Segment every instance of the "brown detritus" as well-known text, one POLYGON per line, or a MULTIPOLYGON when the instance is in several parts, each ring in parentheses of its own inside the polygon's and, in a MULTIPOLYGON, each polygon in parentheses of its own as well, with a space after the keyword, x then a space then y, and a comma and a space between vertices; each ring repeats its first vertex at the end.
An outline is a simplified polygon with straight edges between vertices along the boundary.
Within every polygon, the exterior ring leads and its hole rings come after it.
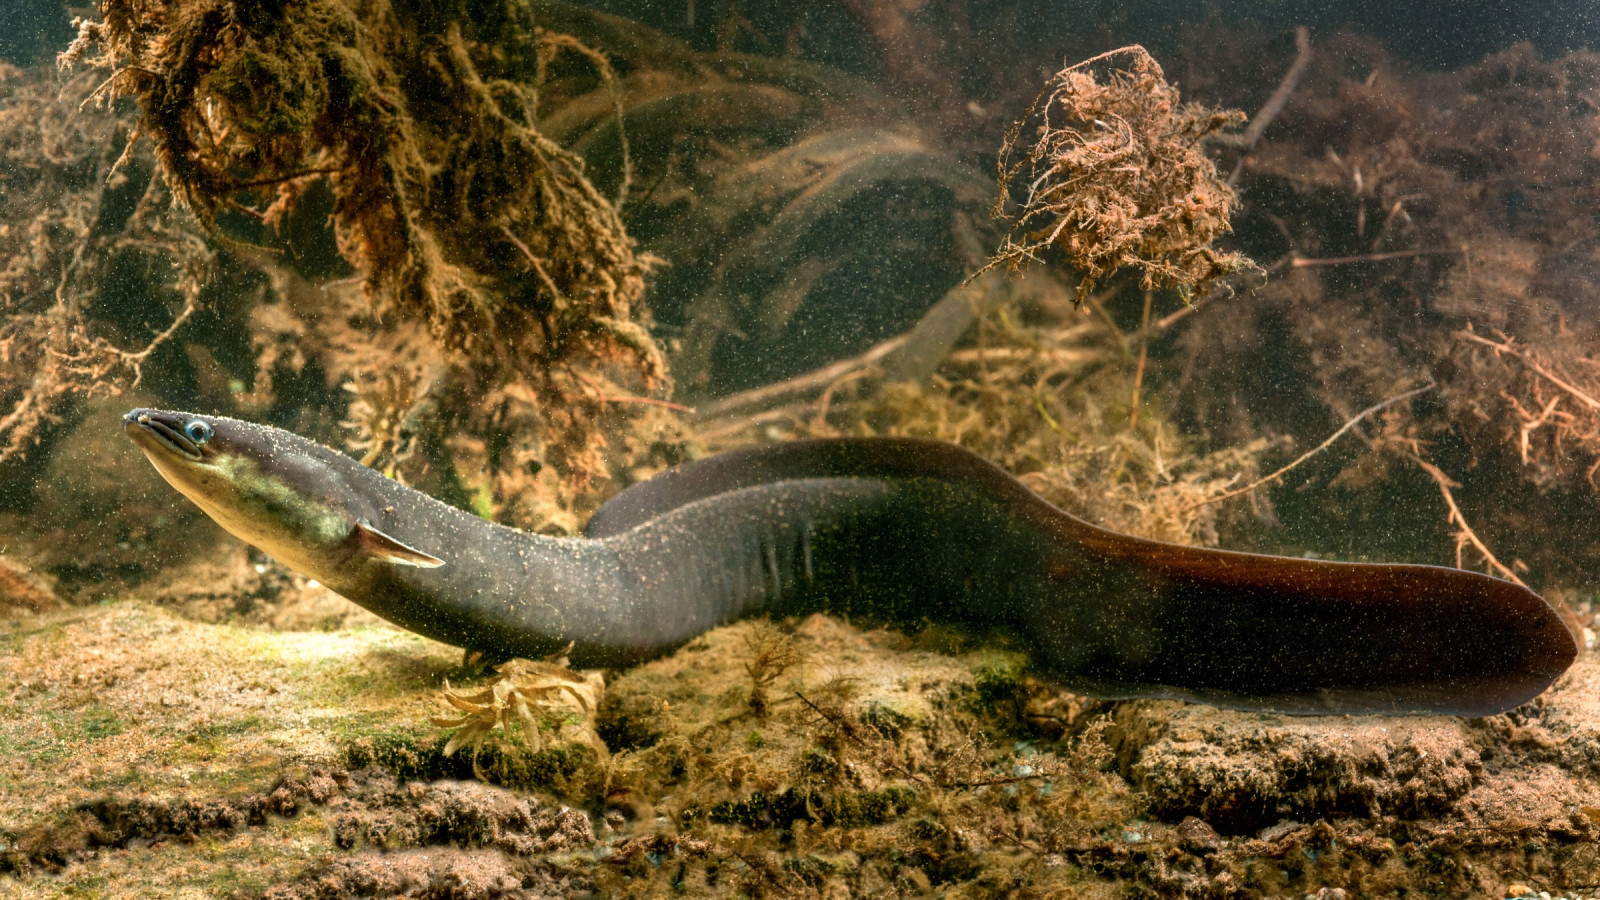
POLYGON ((884 895, 896 890, 985 895, 998 883, 1044 895, 1122 889, 1204 898, 1218 881, 1251 884, 1255 892, 1299 897, 1329 886, 1371 896, 1426 891, 1488 896, 1515 877, 1554 891, 1600 878, 1597 765, 1600 755, 1600 665, 1584 659, 1541 701, 1490 719, 1272 716, 1170 702, 1096 703, 1030 683, 1029 707, 1058 710, 1065 730, 1053 740, 1017 731, 1010 711, 982 700, 1012 693, 1011 662, 983 649, 930 652, 934 636, 865 631, 819 616, 796 623, 793 638, 809 662, 792 670, 797 693, 777 694, 760 721, 747 712, 750 621, 714 630, 676 653, 620 674, 608 689, 660 729, 655 745, 614 755, 609 778, 588 763, 565 781, 474 783, 462 754, 447 758, 423 720, 454 657, 439 646, 373 623, 326 634, 193 624, 143 601, 124 602, 0 620, 0 696, 11 698, 0 724, 14 775, 0 784, 9 874, 25 892, 100 878, 147 893, 235 888, 286 897, 369 896, 383 886, 439 895, 509 877, 530 895, 719 895, 737 887, 758 896, 884 895))
MULTIPOLYGON (((1600 57, 1585 51, 1543 60, 1530 47, 1516 46, 1453 72, 1413 72, 1363 36, 1332 33, 1318 47, 1272 129, 1243 160, 1238 190, 1252 201, 1249 218, 1234 221, 1247 245, 1268 247, 1284 266, 1266 285, 1194 315, 1158 317, 1157 323, 1195 325, 1172 342, 1154 343, 1149 378, 1174 385, 1172 414, 1222 444, 1285 435, 1310 448, 1358 411, 1400 391, 1420 372, 1438 382, 1438 392, 1385 413, 1385 423, 1364 422, 1371 450, 1333 447, 1305 463, 1272 498, 1281 516, 1281 542, 1256 544, 1263 549, 1327 553, 1318 536, 1341 535, 1335 555, 1451 563, 1460 531, 1433 475, 1390 447, 1409 447, 1462 485, 1446 489, 1480 542, 1517 576, 1542 589, 1580 576, 1600 554, 1589 476, 1600 459, 1600 415, 1582 398, 1600 399, 1594 364, 1595 251, 1593 134, 1599 111, 1587 100, 1600 85, 1600 57)), ((1256 101, 1238 79, 1267 55, 1264 43, 1245 59, 1189 58, 1184 65, 1186 91, 1241 105, 1256 101)))
POLYGON ((343 387, 355 396, 348 410, 349 418, 341 423, 352 435, 345 441, 348 448, 359 453, 361 463, 378 469, 393 478, 400 466, 412 457, 416 449, 418 425, 416 418, 428 396, 419 373, 391 368, 380 373, 364 372, 343 387))
POLYGON ((1512 569, 1501 563, 1468 523, 1451 489, 1462 487, 1435 465, 1423 459, 1414 453, 1408 453, 1409 458, 1433 479, 1440 491, 1448 511, 1448 522, 1455 530, 1455 563, 1457 568, 1465 568, 1467 561, 1465 551, 1469 546, 1474 549, 1489 572, 1525 587, 1527 586, 1512 569))
POLYGON ((140 798, 106 797, 82 804, 53 823, 36 827, 21 835, 0 858, 0 871, 25 872, 36 867, 60 869, 102 848, 124 848, 132 842, 180 838, 194 839, 206 834, 265 824, 269 817, 292 817, 308 806, 323 806, 353 786, 348 773, 328 771, 309 771, 286 774, 267 790, 235 798, 162 802, 140 798))
POLYGON ((477 900, 481 898, 541 900, 585 895, 592 881, 550 862, 512 858, 491 849, 447 849, 424 850, 410 849, 384 853, 368 852, 325 860, 313 866, 294 880, 274 885, 263 894, 265 900, 357 900, 394 897, 426 897, 444 900, 477 900))
MULTIPOLYGON (((1498 341, 1477 335, 1470 327, 1459 334, 1465 364, 1474 374, 1503 386, 1497 398, 1480 398, 1479 402, 1499 400, 1494 418, 1504 433, 1505 442, 1515 447, 1522 465, 1556 473, 1571 473, 1581 466, 1583 478, 1592 486, 1600 466, 1600 369, 1600 360, 1593 352, 1591 342, 1581 340, 1561 322, 1554 333, 1538 347, 1523 346, 1503 332, 1498 341)), ((1479 408, 1480 415, 1491 411, 1479 408)))
POLYGON ((1247 494, 1264 486, 1278 481, 1285 475, 1318 453, 1326 449, 1341 437, 1367 418, 1395 405, 1435 389, 1437 385, 1430 381, 1425 385, 1384 400, 1367 408, 1351 418, 1322 442, 1271 473, 1239 488, 1231 489, 1216 495, 1196 501, 1197 505, 1209 505, 1247 494))
POLYGON ((1203 149, 1203 138, 1244 122, 1244 114, 1183 103, 1145 48, 1135 45, 1102 54, 1059 71, 1005 137, 999 157, 999 196, 992 214, 1005 217, 1013 203, 1018 207, 1006 241, 989 264, 1019 270, 1054 249, 1082 276, 1076 295, 1081 303, 1097 284, 1123 268, 1138 269, 1144 289, 1176 288, 1187 298, 1248 263, 1242 255, 1213 249, 1212 242, 1231 230, 1230 217, 1238 200, 1203 149), (1097 63, 1126 59, 1103 83, 1092 70, 1097 63), (1023 134, 1031 126, 1037 135, 1025 144, 1023 134))
POLYGON ((709 859, 678 851, 671 867, 624 869, 636 879, 672 878, 693 886, 722 884, 732 873, 715 860, 740 860, 735 872, 748 872, 759 895, 818 891, 843 884, 860 894, 926 881, 953 886, 976 875, 976 869, 1022 845, 1075 846, 1132 809, 1131 798, 1111 771, 1100 725, 1080 728, 1081 737, 1056 745, 1023 746, 994 730, 1005 717, 979 703, 974 671, 989 666, 914 649, 903 637, 883 632, 861 633, 831 619, 813 616, 796 625, 792 638, 807 660, 827 659, 826 666, 802 665, 785 696, 770 703, 761 719, 750 717, 744 691, 727 691, 728 678, 748 679, 749 645, 761 623, 747 622, 710 632, 673 656, 625 673, 612 687, 614 694, 671 702, 661 741, 637 755, 641 764, 630 785, 633 792, 662 799, 654 811, 674 822, 676 839, 714 848, 709 859), (856 863, 844 866, 835 857, 848 847, 856 863), (932 869, 902 882, 907 867, 932 869), (946 866, 937 862, 954 854, 967 861, 946 866))
MULTIPOLYGON (((311 814, 327 820, 332 846, 347 854, 267 892, 274 898, 381 896, 376 886, 387 882, 399 888, 416 888, 434 881, 460 884, 485 871, 516 872, 516 886, 536 875, 553 876, 561 872, 541 857, 586 850, 596 842, 588 818, 581 812, 503 788, 467 781, 403 782, 384 772, 315 770, 288 772, 266 790, 241 796, 161 801, 137 797, 110 796, 80 805, 57 822, 26 831, 0 857, 0 871, 26 875, 36 869, 55 871, 82 864, 104 850, 120 851, 167 842, 225 841, 237 833, 270 830, 276 824, 311 814)), ((551 880, 551 886, 582 884, 569 875, 551 880)))
POLYGON ((580 484, 606 471, 597 421, 603 406, 580 381, 576 369, 588 367, 656 391, 667 386, 664 358, 640 322, 640 299, 652 261, 636 251, 613 202, 590 183, 580 158, 545 136, 538 126, 540 95, 559 56, 576 52, 613 88, 616 78, 604 56, 567 35, 545 32, 525 7, 509 3, 495 15, 436 9, 427 2, 362 4, 328 0, 235 16, 219 0, 118 0, 103 7, 99 22, 84 22, 64 62, 84 58, 98 45, 96 61, 113 67, 101 96, 135 98, 143 111, 137 131, 150 139, 167 181, 200 222, 213 232, 224 210, 247 209, 268 225, 282 222, 314 187, 325 183, 333 195, 333 222, 342 254, 360 271, 369 302, 379 311, 422 320, 479 397, 517 387, 527 394, 546 455, 562 474, 580 484), (515 57, 500 53, 501 44, 527 48, 515 57))

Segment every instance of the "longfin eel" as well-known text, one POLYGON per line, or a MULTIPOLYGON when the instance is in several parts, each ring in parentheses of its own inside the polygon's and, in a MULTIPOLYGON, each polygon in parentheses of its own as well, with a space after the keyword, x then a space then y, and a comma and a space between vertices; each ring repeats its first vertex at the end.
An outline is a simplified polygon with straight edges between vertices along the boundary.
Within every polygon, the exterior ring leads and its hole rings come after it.
POLYGON ((1008 632, 1031 653, 1039 677, 1094 697, 1177 697, 1231 707, 1299 713, 1489 714, 1516 706, 1543 691, 1576 658, 1576 641, 1548 602, 1520 585, 1472 572, 1432 566, 1342 563, 1203 549, 1139 539, 1098 528, 1057 509, 994 464, 954 445, 911 439, 823 439, 736 451, 683 465, 621 492, 594 515, 583 537, 552 538, 504 528, 434 500, 326 447, 281 430, 225 418, 135 409, 124 426, 166 479, 235 535, 374 612, 418 633, 492 656, 538 656, 568 645, 577 665, 625 665, 668 652, 711 627, 754 614, 787 615, 821 611, 906 626, 934 622, 1008 632))

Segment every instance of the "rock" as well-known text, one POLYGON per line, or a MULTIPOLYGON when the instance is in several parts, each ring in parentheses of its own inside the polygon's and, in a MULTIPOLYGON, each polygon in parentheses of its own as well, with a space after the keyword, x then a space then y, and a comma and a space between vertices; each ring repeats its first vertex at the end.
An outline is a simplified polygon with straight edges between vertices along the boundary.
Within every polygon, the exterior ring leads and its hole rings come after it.
POLYGON ((1177 826, 1180 845, 1189 852, 1202 854, 1215 851, 1219 845, 1219 835, 1207 823, 1195 816, 1188 816, 1177 826))
POLYGON ((1445 717, 1295 717, 1241 712, 1165 701, 1146 701, 1120 706, 1108 736, 1128 777, 1154 800, 1154 811, 1165 818, 1199 817, 1224 833, 1251 834, 1284 819, 1304 821, 1343 815, 1438 815, 1449 811, 1471 790, 1484 767, 1477 733, 1464 720, 1445 717))
POLYGON ((19 561, 0 555, 0 609, 17 608, 38 612, 54 608, 59 604, 52 579, 35 573, 19 561))

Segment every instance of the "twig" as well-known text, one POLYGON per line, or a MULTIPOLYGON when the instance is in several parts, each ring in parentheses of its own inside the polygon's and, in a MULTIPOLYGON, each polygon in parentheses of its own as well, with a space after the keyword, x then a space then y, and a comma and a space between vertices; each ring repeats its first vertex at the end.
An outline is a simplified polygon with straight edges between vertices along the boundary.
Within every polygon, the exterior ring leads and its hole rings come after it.
POLYGON ((949 291, 926 312, 906 335, 905 343, 884 361, 887 383, 922 383, 931 375, 982 314, 1001 300, 1013 288, 999 272, 984 277, 964 281, 949 291))
POLYGON ((626 403, 656 406, 669 409, 686 414, 692 414, 696 411, 691 407, 661 399, 628 395, 613 395, 608 393, 603 386, 581 372, 563 364, 563 369, 585 383, 595 394, 601 404, 616 403, 626 403))
POLYGON ((1295 256, 1291 258, 1291 266, 1297 268, 1351 264, 1367 262, 1376 262, 1402 258, 1441 255, 1458 255, 1464 253, 1461 249, 1448 248, 1444 249, 1412 249, 1382 252, 1341 257, 1325 258, 1310 258, 1295 256))
POLYGON ((775 404, 823 390, 846 374, 875 364, 907 341, 907 335, 899 335, 875 346, 859 356, 840 361, 785 381, 752 389, 700 406, 696 415, 697 421, 705 422, 743 413, 748 410, 762 410, 775 404))
POLYGON ((814 428, 827 428, 827 418, 833 398, 839 389, 849 383, 873 376, 881 373, 873 367, 865 367, 840 377, 827 387, 821 396, 817 405, 817 410, 814 420, 814 428))
MULTIPOLYGON (((833 711, 826 709, 798 690, 794 690, 794 696, 813 712, 838 730, 842 736, 859 746, 871 749, 861 733, 861 727, 833 711)), ((878 764, 885 770, 928 786, 933 786, 933 782, 925 776, 910 771, 892 760, 880 759, 878 764)))
POLYGON ((1141 388, 1146 366, 1148 349, 1150 318, 1153 300, 1153 291, 1146 289, 1144 293, 1143 308, 1140 331, 1140 344, 1131 401, 1130 427, 1137 427, 1140 409, 1141 388))
POLYGON ((1516 399, 1502 392, 1502 396, 1514 405, 1524 420, 1520 430, 1519 444, 1521 460, 1524 465, 1530 464, 1531 435, 1533 431, 1549 423, 1553 417, 1570 421, 1572 416, 1564 412, 1558 412, 1557 408, 1563 399, 1561 395, 1553 396, 1538 416, 1531 416, 1516 399))
POLYGON ((1286 105, 1312 55, 1308 29, 1304 26, 1297 26, 1295 30, 1297 57, 1276 90, 1252 119, 1245 131, 1237 135, 1218 134, 1209 136, 1212 145, 1232 148, 1241 151, 1227 180, 1228 187, 1236 187, 1249 158, 1249 153, 1256 147, 1266 129, 1286 105))
POLYGON ((625 403, 655 406, 686 414, 692 414, 696 412, 694 408, 666 400, 632 395, 612 395, 606 394, 601 397, 602 403, 625 403))
POLYGON ((545 286, 555 298, 564 299, 565 295, 555 283, 544 267, 541 260, 531 250, 527 244, 515 235, 507 225, 501 224, 500 230, 524 255, 529 261, 545 286))
POLYGON ((1464 568, 1462 550, 1469 544, 1477 550, 1492 569, 1506 579, 1524 587, 1528 587, 1512 570, 1500 562, 1467 523, 1453 496, 1451 488, 1461 486, 1446 475, 1441 469, 1408 450, 1402 452, 1432 477, 1439 488, 1449 511, 1449 522, 1458 528, 1456 536, 1456 568, 1464 568))
POLYGON ((1395 404, 1432 390, 1437 386, 1431 377, 1427 384, 1390 398, 1369 407, 1347 421, 1337 430, 1318 445, 1272 473, 1240 488, 1196 501, 1180 510, 1180 514, 1251 492, 1264 485, 1275 481, 1310 458, 1328 447, 1366 418, 1395 404))
POLYGON ((183 308, 166 329, 153 337, 141 351, 115 351, 124 363, 132 368, 134 375, 130 387, 137 388, 142 380, 142 365, 159 346, 173 336, 178 330, 197 311, 198 301, 193 294, 187 297, 183 308))
MULTIPOLYGON (((1238 279, 1236 278, 1212 287, 1206 294, 1177 310, 1155 321, 1152 326, 1158 331, 1163 331, 1190 315, 1198 311, 1214 300, 1233 290, 1238 279)), ((1261 277, 1267 278, 1289 267, 1295 257, 1291 254, 1280 258, 1264 269, 1259 270, 1261 277)))
POLYGON ((316 176, 341 173, 345 168, 336 166, 328 166, 301 170, 294 172, 275 175, 268 177, 243 181, 232 184, 230 187, 241 190, 272 186, 304 178, 308 178, 316 176))
MULTIPOLYGON (((1029 347, 974 347, 953 352, 945 358, 946 366, 979 365, 995 362, 1025 362, 1036 360, 1072 366, 1080 366, 1103 355, 1096 351, 1058 347, 1042 350, 1029 347)), ((1056 334, 1055 341, 1067 340, 1086 330, 1099 328, 1096 323, 1086 322, 1056 334)))
MULTIPOLYGON (((610 96, 617 129, 621 153, 621 176, 616 198, 613 202, 615 210, 620 214, 626 202, 634 173, 630 148, 625 126, 625 109, 623 103, 620 81, 607 56, 602 52, 590 47, 574 36, 540 29, 538 36, 540 42, 552 49, 569 49, 587 58, 597 70, 610 96)), ((538 81, 543 85, 548 60, 540 60, 538 81)))
POLYGON ((1119 343, 1124 353, 1128 350, 1128 337, 1117 325, 1115 321, 1104 306, 1104 302, 1112 297, 1120 290, 1120 286, 1114 286, 1096 294, 1086 297, 1085 301, 1101 319, 1119 343))
POLYGON ((800 401, 770 408, 741 418, 715 420, 715 424, 696 428, 697 438, 709 445, 750 428, 775 423, 786 422, 793 423, 801 420, 814 408, 810 401, 800 401))

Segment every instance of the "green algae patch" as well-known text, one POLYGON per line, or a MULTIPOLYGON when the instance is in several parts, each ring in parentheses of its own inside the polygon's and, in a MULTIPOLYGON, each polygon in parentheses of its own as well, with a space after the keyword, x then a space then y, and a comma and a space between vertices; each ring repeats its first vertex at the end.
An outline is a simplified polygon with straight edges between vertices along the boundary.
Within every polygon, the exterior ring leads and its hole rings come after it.
POLYGON ((421 731, 397 729, 341 739, 340 763, 350 769, 377 767, 405 781, 428 781, 440 779, 475 779, 513 789, 568 794, 575 779, 598 761, 594 750, 582 745, 561 745, 532 750, 518 741, 490 740, 473 751, 446 754, 450 737, 436 729, 421 731))
POLYGON ((443 752, 447 740, 436 732, 428 733, 410 730, 393 730, 341 738, 340 762, 351 769, 377 767, 391 772, 403 780, 425 780, 439 777, 449 766, 443 752))
POLYGON ((14 650, 0 659, 0 695, 11 699, 0 711, 0 746, 9 765, 0 785, 0 828, 11 833, 35 825, 108 789, 133 784, 153 797, 174 796, 200 787, 217 792, 257 789, 288 763, 336 762, 340 727, 360 731, 378 721, 423 721, 430 706, 433 674, 450 670, 450 650, 388 627, 362 627, 339 632, 277 632, 188 621, 158 607, 124 601, 6 620, 0 626, 14 650))
POLYGON ((244 896, 345 884, 395 871, 436 887, 468 869, 549 886, 546 894, 731 896, 1110 894, 1201 895, 1217 878, 1248 886, 1241 894, 1304 895, 1314 883, 1386 895, 1429 880, 1483 893, 1494 887, 1458 864, 1462 860, 1576 873, 1594 872, 1594 786, 1564 772, 1590 771, 1600 668, 1582 662, 1536 715, 1476 721, 1288 718, 1161 702, 1097 704, 1037 685, 1015 655, 978 648, 957 656, 929 652, 897 632, 860 630, 833 618, 741 623, 707 633, 674 655, 613 675, 602 717, 628 715, 649 744, 601 755, 585 745, 524 746, 515 736, 446 755, 449 734, 426 723, 444 682, 480 684, 456 668, 457 652, 388 628, 363 624, 333 632, 281 632, 189 621, 161 608, 125 601, 0 621, 17 652, 0 660, 0 751, 0 883, 34 897, 244 896), (1030 723, 1043 716, 1063 723, 1058 737, 1043 736, 1030 723), (1514 811, 1525 824, 1502 834, 1486 827, 1514 811), (788 666, 755 665, 788 655, 788 666))
MULTIPOLYGON (((925 640, 890 631, 862 631, 832 617, 814 616, 794 622, 743 622, 709 632, 669 657, 622 673, 610 684, 598 724, 601 733, 628 737, 634 749, 614 753, 604 796, 626 835, 639 833, 647 811, 674 836, 677 862, 623 867, 627 881, 599 880, 602 889, 647 894, 743 893, 752 896, 913 894, 979 877, 1007 878, 1019 840, 1067 845, 1133 815, 1139 804, 1122 780, 1106 771, 1111 755, 1082 749, 1101 747, 1099 732, 1055 745, 1016 740, 1024 707, 1032 707, 1042 690, 1023 675, 1025 662, 1014 654, 967 645, 959 656, 927 651, 925 640), (684 847, 719 847, 724 856, 693 857, 684 847)), ((1056 886, 1096 880, 1090 874, 1050 880, 1056 886)))
POLYGON ((702 819, 711 823, 756 829, 790 827, 795 821, 804 820, 827 826, 850 828, 885 824, 900 817, 915 806, 919 796, 913 789, 893 786, 877 791, 847 791, 830 794, 790 788, 776 795, 759 792, 734 800, 724 800, 704 809, 696 807, 685 810, 679 820, 687 825, 702 819))

